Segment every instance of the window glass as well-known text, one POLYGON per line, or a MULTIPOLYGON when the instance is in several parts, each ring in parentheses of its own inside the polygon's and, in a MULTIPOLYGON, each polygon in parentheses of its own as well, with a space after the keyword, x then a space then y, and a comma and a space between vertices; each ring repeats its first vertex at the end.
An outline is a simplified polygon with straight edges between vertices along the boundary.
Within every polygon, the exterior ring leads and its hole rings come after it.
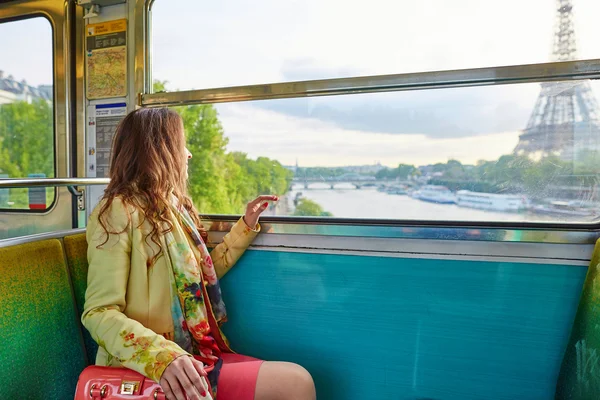
MULTIPOLYGON (((11 38, 7 40, 0 40, 0 116, 0 178, 23 178, 54 177, 55 166, 54 149, 52 27, 45 18, 35 18, 0 23, 0 38, 11 38)), ((33 188, 29 189, 0 189, 0 208, 8 209, 44 210, 52 204, 55 193, 54 188, 33 188)))
POLYGON ((417 72, 546 62, 558 59, 585 59, 600 58, 600 48, 597 44, 600 28, 596 18, 600 13, 600 3, 596 0, 561 0, 566 6, 559 10, 559 2, 554 0, 515 0, 493 1, 469 0, 374 0, 370 1, 324 0, 230 0, 224 1, 182 0, 176 1, 156 0, 152 12, 152 67, 155 78, 169 81, 171 90, 182 90, 289 81, 417 72), (559 41, 567 46, 554 46, 561 23, 564 31, 559 41))
POLYGON ((283 197, 269 213, 279 215, 351 217, 356 218, 461 221, 513 221, 594 222, 600 217, 598 182, 600 170, 600 128, 596 98, 600 90, 599 81, 577 81, 537 84, 527 84, 290 99, 178 107, 184 118, 189 147, 194 156, 190 162, 190 190, 201 214, 242 213, 246 202, 259 194, 275 193, 283 197))

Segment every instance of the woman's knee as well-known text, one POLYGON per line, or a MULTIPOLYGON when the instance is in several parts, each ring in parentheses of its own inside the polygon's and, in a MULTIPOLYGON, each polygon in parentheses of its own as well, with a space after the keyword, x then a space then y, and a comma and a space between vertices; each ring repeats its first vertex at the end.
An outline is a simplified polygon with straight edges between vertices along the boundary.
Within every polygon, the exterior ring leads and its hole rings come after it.
POLYGON ((311 375, 306 369, 299 365, 291 363, 281 362, 264 362, 259 371, 257 383, 255 400, 314 400, 316 397, 315 386, 311 375))
POLYGON ((295 364, 289 364, 290 374, 293 375, 293 379, 298 387, 304 390, 303 391, 309 394, 315 392, 314 382, 312 377, 310 373, 303 367, 299 365, 295 364))

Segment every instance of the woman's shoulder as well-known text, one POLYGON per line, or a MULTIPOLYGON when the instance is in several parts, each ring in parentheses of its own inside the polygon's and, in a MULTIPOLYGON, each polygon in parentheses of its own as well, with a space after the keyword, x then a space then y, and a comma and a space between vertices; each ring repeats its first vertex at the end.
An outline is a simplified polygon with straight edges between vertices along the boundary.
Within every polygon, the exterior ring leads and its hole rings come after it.
POLYGON ((116 196, 111 200, 104 198, 98 203, 90 215, 88 223, 88 227, 97 223, 99 218, 101 218, 114 227, 123 229, 138 217, 139 207, 134 204, 134 202, 125 200, 122 196, 116 196))

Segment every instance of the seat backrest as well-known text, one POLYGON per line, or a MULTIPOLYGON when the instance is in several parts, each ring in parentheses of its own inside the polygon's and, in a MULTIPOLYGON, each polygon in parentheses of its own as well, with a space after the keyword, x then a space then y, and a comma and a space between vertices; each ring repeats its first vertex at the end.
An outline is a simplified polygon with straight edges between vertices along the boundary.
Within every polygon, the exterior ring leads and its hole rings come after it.
MULTIPOLYGON (((77 309, 79 317, 83 312, 83 308, 85 301, 85 293, 87 285, 88 262, 87 259, 87 243, 85 233, 81 233, 64 237, 64 243, 68 266, 71 276, 77 309)), ((92 365, 95 361, 98 346, 85 327, 81 326, 88 359, 92 365)))
POLYGON ((590 266, 587 273, 570 337, 563 360, 557 384, 555 399, 560 400, 564 399, 575 400, 600 399, 600 262, 600 239, 596 244, 590 266))
POLYGON ((0 337, 2 341, 0 348, 0 375, 2 379, 0 399, 64 399, 73 398, 78 377, 80 373, 86 365, 86 357, 83 346, 81 332, 64 254, 60 240, 51 239, 0 248, 0 337))

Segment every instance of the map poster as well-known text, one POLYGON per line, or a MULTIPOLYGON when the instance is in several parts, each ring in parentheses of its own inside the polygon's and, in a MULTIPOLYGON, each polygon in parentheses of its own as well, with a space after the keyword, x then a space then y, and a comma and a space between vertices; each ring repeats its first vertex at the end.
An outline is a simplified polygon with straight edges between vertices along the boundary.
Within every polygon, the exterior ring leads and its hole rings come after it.
POLYGON ((125 19, 86 25, 86 49, 87 99, 97 99, 117 97, 125 97, 127 92, 127 22, 125 19))

